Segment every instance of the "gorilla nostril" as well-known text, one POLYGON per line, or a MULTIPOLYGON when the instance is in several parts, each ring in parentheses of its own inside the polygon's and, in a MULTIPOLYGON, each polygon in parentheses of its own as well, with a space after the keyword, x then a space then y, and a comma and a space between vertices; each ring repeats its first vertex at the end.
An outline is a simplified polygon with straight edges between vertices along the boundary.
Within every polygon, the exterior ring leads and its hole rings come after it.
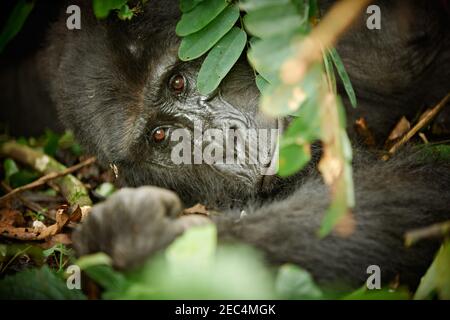
POLYGON ((236 131, 242 128, 242 126, 239 122, 239 121, 229 119, 225 124, 225 127, 229 129, 227 130, 231 130, 236 131))

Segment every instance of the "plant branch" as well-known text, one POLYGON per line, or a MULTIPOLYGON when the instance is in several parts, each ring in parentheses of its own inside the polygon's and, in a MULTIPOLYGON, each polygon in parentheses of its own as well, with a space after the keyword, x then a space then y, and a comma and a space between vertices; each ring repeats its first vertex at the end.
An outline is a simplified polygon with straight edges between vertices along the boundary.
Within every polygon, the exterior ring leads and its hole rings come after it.
POLYGON ((298 48, 297 53, 294 58, 288 60, 281 66, 281 77, 284 83, 289 84, 294 84, 299 82, 304 76, 312 64, 318 61, 322 58, 322 48, 327 48, 332 47, 335 43, 357 18, 361 12, 372 0, 343 0, 338 2, 334 5, 306 39, 301 44, 298 48))
POLYGON ((83 167, 95 162, 95 158, 90 158, 83 162, 72 167, 68 168, 49 156, 32 148, 11 141, 3 144, 0 149, 1 153, 27 165, 44 175, 44 176, 29 184, 18 188, 0 198, 0 203, 23 191, 31 189, 53 181, 53 179, 60 189, 62 194, 66 199, 70 205, 91 206, 92 202, 84 185, 71 174, 83 167))
POLYGON ((436 224, 423 228, 410 231, 405 234, 405 246, 409 247, 424 239, 438 238, 442 238, 450 235, 450 221, 436 224))
POLYGON ((405 144, 415 135, 423 128, 433 119, 434 119, 450 100, 450 92, 446 97, 439 102, 435 107, 429 110, 425 111, 421 118, 416 125, 412 128, 395 144, 389 149, 388 154, 383 157, 383 160, 388 160, 390 156, 391 156, 400 148, 405 144))

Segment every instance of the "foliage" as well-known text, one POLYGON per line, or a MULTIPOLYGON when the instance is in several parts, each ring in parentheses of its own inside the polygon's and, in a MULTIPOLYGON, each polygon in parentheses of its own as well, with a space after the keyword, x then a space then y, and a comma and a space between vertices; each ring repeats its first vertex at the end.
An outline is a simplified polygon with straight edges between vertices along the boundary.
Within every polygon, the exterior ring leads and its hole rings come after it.
MULTIPOLYGON (((182 15, 175 32, 182 38, 178 57, 183 61, 204 58, 197 80, 198 90, 205 95, 213 93, 244 52, 254 70, 256 84, 261 92, 260 110, 272 117, 289 117, 293 120, 280 141, 280 176, 289 176, 302 169, 312 158, 311 145, 318 141, 322 142, 324 154, 319 166, 325 181, 330 187, 334 198, 319 232, 320 237, 327 235, 346 214, 348 219, 354 201, 351 165, 351 148, 345 130, 345 116, 342 104, 336 92, 336 73, 343 85, 352 105, 356 107, 356 96, 339 54, 334 48, 322 48, 323 60, 309 66, 300 80, 291 81, 288 70, 295 72, 295 68, 288 68, 308 44, 309 37, 320 17, 316 0, 180 0, 182 15)), ((178 299, 182 298, 253 299, 281 298, 290 299, 328 299, 330 294, 317 285, 306 271, 296 266, 286 264, 275 271, 263 263, 259 252, 244 246, 218 246, 215 227, 211 226, 189 230, 163 252, 148 260, 143 267, 128 273, 115 272, 107 255, 99 254, 80 258, 76 263, 104 289, 102 297, 106 299, 178 299)), ((27 246, 18 248, 13 245, 0 245, 0 269, 4 270, 12 260, 28 251, 37 262, 50 257, 57 262, 58 274, 45 266, 40 269, 29 269, 0 280, 0 296, 6 298, 63 299, 84 299, 84 295, 76 290, 68 290, 61 273, 72 253, 61 244, 44 251, 27 246)), ((440 298, 450 299, 449 271, 450 248, 448 240, 442 247, 415 294, 416 299, 440 298)), ((43 139, 21 139, 24 144, 41 146, 46 154, 54 156, 60 148, 67 149, 79 157, 81 150, 70 132, 60 136, 48 131, 43 139)), ((98 18, 103 19, 113 12, 119 19, 126 20, 139 13, 144 0, 131 8, 127 0, 93 0, 93 9, 98 18)), ((0 52, 19 31, 33 7, 34 1, 19 0, 0 36, 0 52)), ((37 179, 37 173, 19 167, 12 159, 4 159, 3 166, 7 183, 14 188, 37 179)), ((349 294, 336 297, 344 299, 406 299, 411 296, 406 290, 368 290, 364 287, 349 294)), ((111 184, 103 183, 95 191, 104 198, 115 191, 111 184)), ((437 146, 431 152, 448 157, 448 146, 437 146)), ((426 147, 424 153, 432 150, 426 147)))
POLYGON ((103 19, 107 17, 111 11, 116 11, 118 17, 123 20, 128 20, 132 18, 135 12, 129 8, 128 3, 127 5, 128 0, 93 0, 93 7, 94 13, 98 19, 103 19))
POLYGON ((31 12, 34 6, 34 1, 20 0, 16 5, 10 15, 0 35, 0 53, 3 51, 8 42, 14 38, 16 34, 20 31, 28 16, 31 12))
POLYGON ((73 258, 74 254, 73 249, 69 248, 68 248, 63 244, 59 243, 48 249, 43 251, 43 255, 47 258, 52 257, 57 262, 57 266, 58 268, 57 273, 62 273, 64 270, 64 268, 69 260, 69 259, 73 258))
MULTIPOLYGON (((335 67, 349 96, 352 105, 356 107, 356 97, 340 57, 334 48, 323 48, 324 62, 309 66, 305 76, 298 81, 291 82, 286 71, 287 66, 298 58, 298 53, 306 47, 308 38, 319 18, 317 0, 242 0, 237 3, 225 0, 180 0, 181 18, 176 27, 176 33, 182 38, 179 50, 180 60, 187 61, 206 56, 197 77, 197 87, 200 93, 207 95, 215 91, 247 47, 248 60, 255 70, 255 80, 262 93, 261 100, 261 110, 270 116, 277 117, 293 116, 314 121, 294 120, 280 144, 279 175, 286 176, 294 174, 305 166, 311 160, 311 145, 319 140, 323 142, 324 155, 319 166, 326 182, 331 188, 333 199, 319 234, 323 236, 327 235, 342 218, 349 213, 354 203, 351 163, 352 157, 348 139, 346 135, 342 104, 336 96, 336 82, 334 72, 335 67)), ((134 2, 135 6, 131 9, 127 0, 93 0, 92 4, 95 15, 100 19, 106 18, 113 10, 120 19, 131 19, 134 15, 139 13, 145 0, 134 2)), ((21 1, 16 8, 5 30, 5 43, 17 33, 32 7, 25 7, 26 2, 21 1)), ((56 136, 48 132, 48 142, 44 149, 48 155, 55 155, 59 142, 56 136)), ((288 73, 296 71, 289 68, 288 73)))
POLYGON ((34 268, 26 270, 11 276, 6 277, 0 281, 0 299, 33 299, 38 300, 43 299, 62 300, 71 299, 79 300, 81 299, 86 299, 80 290, 68 290, 64 281, 53 271, 46 265, 39 269, 34 268))
POLYGON ((436 294, 438 298, 445 300, 450 300, 450 274, 449 270, 450 262, 450 240, 447 240, 442 246, 439 251, 434 261, 423 278, 422 277, 421 283, 413 299, 426 299, 433 298, 436 294))
POLYGON ((200 93, 207 95, 216 89, 246 48, 249 62, 255 70, 255 80, 262 94, 260 106, 263 112, 274 117, 296 116, 281 140, 279 162, 279 175, 286 176, 294 174, 305 166, 311 159, 311 145, 320 139, 324 144, 324 156, 319 167, 331 189, 334 197, 319 234, 323 236, 327 235, 345 214, 353 207, 354 199, 351 164, 352 154, 346 134, 342 103, 336 96, 336 89, 334 71, 335 67, 349 96, 352 105, 356 106, 356 97, 347 73, 337 52, 334 48, 323 49, 324 63, 315 63, 301 80, 291 83, 285 79, 288 75, 283 70, 289 62, 297 56, 318 19, 317 4, 315 0, 265 0, 242 0, 236 4, 224 0, 204 1, 194 1, 181 0, 180 5, 183 13, 175 31, 182 39, 179 51, 179 59, 187 61, 206 55, 197 78, 197 87, 200 93), (243 18, 239 19, 238 6, 242 11, 243 18))
MULTIPOLYGON (((85 267, 85 259, 80 265, 90 277, 102 284, 105 290, 102 297, 108 299, 266 299, 275 297, 272 288, 272 280, 270 272, 265 268, 259 255, 251 248, 240 246, 229 247, 225 246, 216 248, 216 231, 214 225, 192 229, 179 238, 163 253, 149 260, 142 268, 126 274, 118 273, 105 263, 105 258, 100 258, 104 262, 97 265, 85 267)), ((99 259, 97 254, 94 259, 99 259)))
POLYGON ((6 158, 3 163, 3 166, 5 170, 5 180, 11 187, 15 188, 29 183, 35 180, 39 177, 39 174, 26 168, 20 169, 14 160, 9 158, 6 158))
MULTIPOLYGON (((348 294, 340 293, 322 289, 314 282, 310 274, 297 266, 286 264, 274 270, 263 263, 262 258, 254 249, 244 246, 217 245, 216 228, 212 225, 193 228, 180 237, 163 252, 152 257, 141 267, 133 271, 124 273, 114 270, 111 265, 111 259, 103 253, 99 253, 82 257, 75 262, 86 274, 103 288, 102 299, 288 299, 315 300, 320 299, 371 300, 401 300, 410 298, 410 293, 404 289, 367 290, 366 286, 348 294)), ((55 273, 47 267, 23 271, 0 281, 0 297, 8 297, 12 299, 85 299, 79 291, 67 289, 62 273, 55 273)), ((44 257, 59 252, 60 247, 56 247, 43 252, 44 257)), ((442 269, 446 264, 441 264, 442 269)))

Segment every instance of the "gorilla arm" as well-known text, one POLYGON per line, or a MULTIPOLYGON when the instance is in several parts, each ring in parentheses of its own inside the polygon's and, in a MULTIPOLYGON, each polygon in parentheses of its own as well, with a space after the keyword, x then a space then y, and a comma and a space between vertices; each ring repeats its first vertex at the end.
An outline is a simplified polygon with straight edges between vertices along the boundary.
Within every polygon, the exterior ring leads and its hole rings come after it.
MULTIPOLYGON (((392 281, 398 274, 402 284, 415 286, 430 264, 439 243, 427 241, 408 249, 404 247, 403 235, 408 230, 429 225, 449 218, 450 192, 441 192, 450 188, 450 177, 448 165, 420 165, 408 164, 408 160, 392 160, 388 163, 380 162, 374 164, 364 163, 355 167, 356 206, 354 210, 355 229, 348 237, 341 237, 335 232, 321 240, 316 236, 329 203, 328 190, 319 177, 310 177, 290 196, 283 200, 261 206, 253 205, 245 209, 248 215, 238 221, 239 212, 230 212, 215 219, 221 242, 237 241, 252 245, 264 252, 272 264, 295 263, 309 271, 320 284, 343 284, 357 287, 367 279, 366 268, 372 264, 380 267, 383 282, 392 281)), ((180 210, 180 200, 172 192, 158 188, 144 187, 119 192, 103 204, 96 206, 92 214, 74 236, 75 245, 80 254, 103 251, 111 255, 117 267, 127 268, 141 264, 151 254, 167 245, 185 229, 186 218, 174 219, 174 212, 180 210)))
POLYGON ((223 218, 216 222, 221 240, 243 241, 263 250, 270 261, 275 264, 294 263, 308 270, 320 284, 347 284, 355 287, 364 283, 368 276, 366 269, 371 265, 380 266, 383 283, 393 281, 398 274, 401 283, 415 287, 431 262, 438 244, 433 242, 423 243, 412 248, 405 248, 403 235, 407 231, 448 219, 450 215, 449 209, 450 197, 449 189, 450 177, 447 167, 431 166, 398 166, 393 162, 355 168, 356 206, 352 215, 354 220, 344 221, 342 228, 354 229, 347 237, 339 234, 336 230, 328 236, 320 240, 317 235, 329 203, 329 191, 319 178, 310 178, 296 192, 286 199, 259 208, 247 209, 247 215, 237 223, 223 218))

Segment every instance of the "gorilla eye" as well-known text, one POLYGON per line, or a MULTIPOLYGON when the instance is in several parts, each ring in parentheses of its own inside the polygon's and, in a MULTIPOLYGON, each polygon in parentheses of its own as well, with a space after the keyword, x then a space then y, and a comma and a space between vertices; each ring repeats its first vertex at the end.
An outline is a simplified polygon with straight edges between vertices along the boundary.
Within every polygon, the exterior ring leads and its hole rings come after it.
POLYGON ((181 94, 184 91, 185 87, 185 79, 182 75, 178 74, 171 77, 169 85, 171 90, 177 94, 181 94))
POLYGON ((166 136, 166 132, 165 129, 161 128, 156 128, 152 133, 152 138, 154 142, 159 143, 165 140, 166 136))

